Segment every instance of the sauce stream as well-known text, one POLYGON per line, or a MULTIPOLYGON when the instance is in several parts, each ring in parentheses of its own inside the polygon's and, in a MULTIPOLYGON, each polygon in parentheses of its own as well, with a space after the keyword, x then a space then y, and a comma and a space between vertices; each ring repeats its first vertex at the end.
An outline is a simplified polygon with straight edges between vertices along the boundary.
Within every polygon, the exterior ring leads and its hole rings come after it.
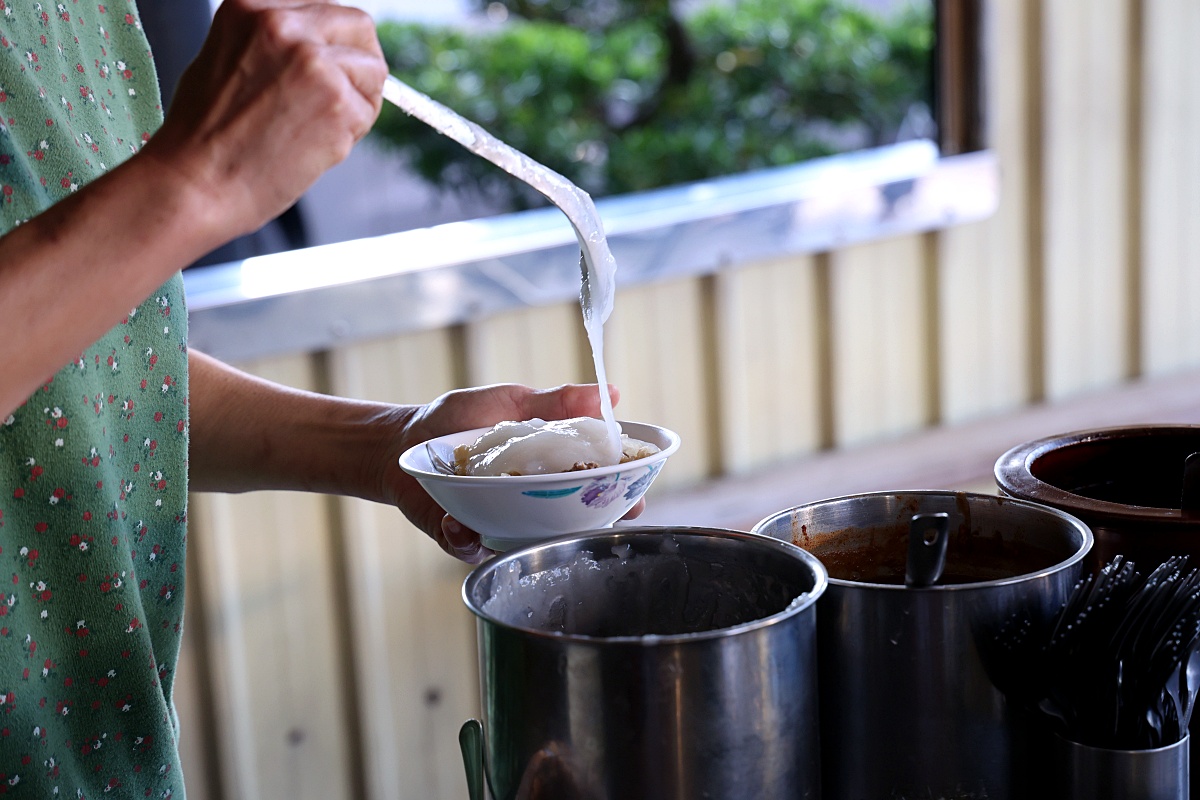
POLYGON ((478 125, 462 117, 452 110, 389 75, 384 85, 383 98, 534 188, 561 210, 570 222, 581 248, 581 283, 580 300, 586 333, 591 349, 598 386, 601 411, 608 433, 608 440, 620 455, 620 434, 609 395, 603 355, 603 324, 610 316, 614 305, 616 264, 608 245, 599 215, 590 196, 568 179, 494 137, 478 125))

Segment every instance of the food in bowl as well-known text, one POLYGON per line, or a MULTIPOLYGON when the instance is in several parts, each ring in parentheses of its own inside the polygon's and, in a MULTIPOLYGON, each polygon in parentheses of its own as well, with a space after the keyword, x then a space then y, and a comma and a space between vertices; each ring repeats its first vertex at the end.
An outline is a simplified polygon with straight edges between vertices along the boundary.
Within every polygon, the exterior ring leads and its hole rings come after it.
POLYGON ((539 419, 516 422, 501 422, 483 434, 471 444, 460 444, 454 448, 454 472, 463 476, 521 476, 573 472, 625 463, 647 457, 659 452, 660 448, 655 444, 622 434, 619 444, 612 442, 604 421, 590 416, 549 422, 539 419))

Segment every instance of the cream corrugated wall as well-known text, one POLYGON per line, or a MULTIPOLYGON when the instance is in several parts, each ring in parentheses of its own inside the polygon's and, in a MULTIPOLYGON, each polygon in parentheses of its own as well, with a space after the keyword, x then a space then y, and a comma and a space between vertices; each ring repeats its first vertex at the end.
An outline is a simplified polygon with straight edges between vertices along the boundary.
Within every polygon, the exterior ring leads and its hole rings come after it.
MULTIPOLYGON (((622 289, 607 334, 609 378, 623 389, 620 417, 657 421, 681 432, 686 445, 654 488, 657 494, 720 474, 742 473, 826 447, 848 447, 928 426, 1002 414, 1034 401, 1101 389, 1138 375, 1167 373, 1200 365, 1200 264, 1200 87, 1187 77, 1200 73, 1200 5, 1191 0, 995 0, 986 6, 988 128, 1002 168, 1001 208, 985 222, 787 260, 743 266, 703 278, 622 289)), ((455 732, 478 705, 473 623, 458 597, 465 572, 391 510, 354 501, 268 493, 234 497, 193 497, 188 623, 177 691, 189 793, 200 800, 300 798, 436 800, 467 797, 455 732)), ((456 386, 496 381, 549 385, 592 378, 577 306, 566 304, 492 317, 463 327, 241 366, 293 385, 401 403, 423 401, 456 386)))

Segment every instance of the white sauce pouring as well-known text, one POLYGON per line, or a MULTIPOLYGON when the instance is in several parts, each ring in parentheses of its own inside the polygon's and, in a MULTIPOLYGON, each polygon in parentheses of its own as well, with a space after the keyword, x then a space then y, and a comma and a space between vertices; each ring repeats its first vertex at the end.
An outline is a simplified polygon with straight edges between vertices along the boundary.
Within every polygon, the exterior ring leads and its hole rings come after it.
POLYGON ((601 412, 608 438, 615 450, 620 453, 620 429, 616 421, 607 388, 607 380, 603 357, 603 324, 610 316, 614 305, 616 264, 609 248, 598 213, 590 196, 563 176, 497 139, 476 124, 389 75, 384 86, 383 97, 410 115, 420 120, 539 191, 564 213, 574 230, 582 251, 581 265, 582 279, 580 299, 587 336, 592 352, 599 392, 601 412))

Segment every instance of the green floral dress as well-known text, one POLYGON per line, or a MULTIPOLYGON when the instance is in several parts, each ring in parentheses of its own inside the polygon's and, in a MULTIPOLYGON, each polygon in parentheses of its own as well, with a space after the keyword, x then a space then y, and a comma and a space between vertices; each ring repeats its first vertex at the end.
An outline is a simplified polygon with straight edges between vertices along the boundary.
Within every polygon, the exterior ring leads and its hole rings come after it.
MULTIPOLYGON (((187 407, 186 320, 181 280, 176 276, 53 376, 10 416, 0 409, 0 798, 184 797, 171 696, 183 615, 186 502, 187 407)), ((157 80, 136 7, 130 0, 0 0, 0 234, 29 219, 136 152, 162 121, 157 80)))

